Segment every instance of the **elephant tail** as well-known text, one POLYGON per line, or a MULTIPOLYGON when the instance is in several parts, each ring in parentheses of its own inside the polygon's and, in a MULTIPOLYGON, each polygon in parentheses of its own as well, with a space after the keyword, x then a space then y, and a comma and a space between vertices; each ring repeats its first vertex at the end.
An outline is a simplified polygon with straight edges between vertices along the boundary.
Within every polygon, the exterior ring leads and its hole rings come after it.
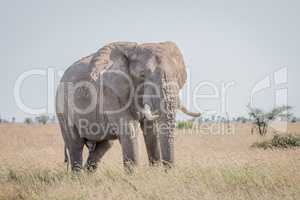
POLYGON ((189 111, 180 101, 179 107, 179 111, 180 110, 187 115, 191 116, 192 117, 200 117, 201 115, 201 113, 197 112, 193 112, 189 111))
MULTIPOLYGON (((64 114, 58 113, 57 114, 58 120, 60 125, 63 137, 64 137, 64 134, 65 136, 68 128, 66 124, 66 121, 63 115, 64 114)), ((67 147, 66 141, 65 140, 64 151, 64 163, 68 164, 67 165, 67 171, 69 168, 70 162, 69 151, 67 147)))
POLYGON ((67 171, 69 171, 70 161, 70 160, 68 152, 68 149, 65 144, 64 149, 64 161, 67 165, 67 171))
POLYGON ((64 162, 67 163, 68 163, 69 159, 68 154, 67 150, 68 151, 66 146, 64 146, 64 162))

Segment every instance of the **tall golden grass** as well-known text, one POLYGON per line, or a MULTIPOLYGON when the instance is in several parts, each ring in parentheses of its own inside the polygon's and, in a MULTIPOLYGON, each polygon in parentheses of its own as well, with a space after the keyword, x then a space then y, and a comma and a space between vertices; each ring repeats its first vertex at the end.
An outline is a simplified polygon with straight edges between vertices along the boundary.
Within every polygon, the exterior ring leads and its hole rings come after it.
MULTIPOLYGON (((63 161, 63 143, 58 125, 44 125, 2 124, 0 128, 0 199, 78 199, 221 199, 300 199, 300 149, 274 150, 263 150, 249 147, 255 142, 265 139, 259 136, 250 134, 251 125, 245 124, 235 124, 235 131, 228 134, 212 133, 202 130, 187 132, 183 130, 177 131, 176 138, 176 167, 167 171, 158 167, 152 168, 147 166, 147 159, 142 137, 140 139, 140 154, 141 162, 135 173, 130 175, 123 171, 120 146, 116 140, 113 148, 105 155, 96 173, 91 174, 85 173, 75 175, 67 171, 63 161)), ((289 132, 300 133, 300 124, 289 124, 289 132)))

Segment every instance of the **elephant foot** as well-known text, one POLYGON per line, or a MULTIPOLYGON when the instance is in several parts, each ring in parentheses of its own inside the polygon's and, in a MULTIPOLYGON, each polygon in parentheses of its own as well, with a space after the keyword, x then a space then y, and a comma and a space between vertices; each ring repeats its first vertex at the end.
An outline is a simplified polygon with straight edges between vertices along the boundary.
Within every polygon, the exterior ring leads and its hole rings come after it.
POLYGON ((152 167, 160 167, 162 165, 160 160, 152 160, 150 161, 149 162, 149 166, 152 167))
POLYGON ((71 169, 73 173, 77 174, 81 173, 82 169, 81 165, 77 163, 74 163, 71 168, 71 169))
POLYGON ((134 172, 136 171, 135 167, 136 169, 136 165, 131 162, 124 162, 124 169, 127 174, 134 174, 134 172))
POLYGON ((98 162, 91 161, 87 161, 86 165, 85 166, 85 170, 88 172, 92 173, 96 171, 98 166, 97 163, 98 162))
POLYGON ((90 143, 90 147, 92 147, 93 148, 89 148, 89 155, 86 163, 84 167, 86 171, 91 172, 95 172, 101 159, 104 155, 112 146, 112 141, 104 140, 106 141, 103 141, 98 143, 92 142, 88 142, 90 143))
POLYGON ((162 161, 162 163, 166 171, 170 169, 174 168, 174 163, 166 161, 162 161))

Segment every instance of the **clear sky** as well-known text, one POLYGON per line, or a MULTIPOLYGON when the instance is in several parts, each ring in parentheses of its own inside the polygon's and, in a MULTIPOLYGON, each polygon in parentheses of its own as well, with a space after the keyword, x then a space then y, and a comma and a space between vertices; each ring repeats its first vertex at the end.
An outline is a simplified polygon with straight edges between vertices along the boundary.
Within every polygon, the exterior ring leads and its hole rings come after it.
MULTIPOLYGON (((140 0, 128 1, 87 1, 41 0, 31 1, 1 0, 0 13, 0 42, 1 73, 0 84, 1 95, 0 104, 0 113, 2 117, 9 118, 16 116, 21 121, 26 114, 19 109, 14 98, 14 86, 17 79, 23 72, 34 69, 46 69, 50 67, 55 71, 64 70, 71 64, 79 58, 95 51, 108 42, 117 41, 133 41, 140 42, 175 41, 182 51, 189 70, 189 91, 185 87, 183 101, 192 109, 196 109, 187 93, 192 91, 201 82, 206 81, 220 88, 222 83, 235 82, 228 90, 228 104, 227 111, 231 116, 246 115, 246 106, 250 100, 251 91, 255 84, 269 76, 271 81, 271 87, 261 92, 255 96, 256 105, 266 109, 274 105, 274 92, 279 88, 288 88, 288 101, 298 116, 300 115, 300 95, 298 87, 300 83, 300 16, 300 1, 282 0, 231 0, 205 1, 201 0, 169 1, 144 1, 140 0), (275 85, 273 72, 287 66, 288 78, 288 84, 275 85)), ((21 90, 21 95, 24 103, 28 106, 39 108, 47 105, 47 85, 46 78, 42 76, 32 76, 24 81, 21 90)), ((204 110, 212 109, 219 110, 220 102, 216 99, 200 99, 200 107, 204 110)), ((210 90, 201 88, 202 93, 210 90)))

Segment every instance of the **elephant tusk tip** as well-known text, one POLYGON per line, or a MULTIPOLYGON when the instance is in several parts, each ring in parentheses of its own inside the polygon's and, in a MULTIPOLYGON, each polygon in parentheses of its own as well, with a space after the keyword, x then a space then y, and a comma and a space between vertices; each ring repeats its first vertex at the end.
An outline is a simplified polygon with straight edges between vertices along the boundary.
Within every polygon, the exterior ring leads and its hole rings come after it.
POLYGON ((158 115, 154 115, 152 116, 145 116, 145 120, 146 119, 150 121, 153 121, 158 119, 160 117, 158 115))

